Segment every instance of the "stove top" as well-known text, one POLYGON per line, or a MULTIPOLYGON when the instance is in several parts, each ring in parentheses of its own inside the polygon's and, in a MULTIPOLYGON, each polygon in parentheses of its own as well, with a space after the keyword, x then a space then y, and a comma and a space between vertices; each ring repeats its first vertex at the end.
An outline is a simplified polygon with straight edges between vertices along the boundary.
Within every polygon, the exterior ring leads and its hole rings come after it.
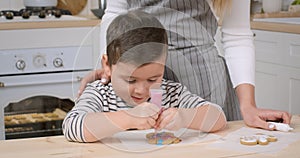
POLYGON ((8 20, 4 17, 0 17, 0 23, 7 23, 24 22, 41 22, 58 21, 77 21, 88 20, 88 18, 80 17, 69 15, 63 15, 59 18, 54 17, 56 16, 48 16, 44 18, 40 18, 37 16, 32 16, 28 19, 25 19, 20 16, 14 17, 13 19, 9 20, 8 20))
POLYGON ((59 19, 63 16, 61 15, 72 15, 70 11, 61 9, 58 9, 54 7, 27 7, 24 9, 22 9, 18 11, 14 10, 4 10, 0 11, 0 21, 14 21, 14 19, 20 20, 22 19, 25 21, 33 18, 34 19, 55 19, 55 18, 59 19))

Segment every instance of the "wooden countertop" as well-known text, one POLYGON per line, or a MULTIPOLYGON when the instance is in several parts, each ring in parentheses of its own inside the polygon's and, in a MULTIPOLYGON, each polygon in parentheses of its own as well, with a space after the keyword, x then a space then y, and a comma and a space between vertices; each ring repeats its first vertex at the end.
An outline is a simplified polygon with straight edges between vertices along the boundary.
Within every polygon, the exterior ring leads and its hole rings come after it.
POLYGON ((0 22, 0 30, 9 30, 28 29, 34 29, 53 28, 57 28, 76 27, 89 27, 98 26, 96 25, 100 24, 101 20, 94 17, 81 17, 83 18, 87 18, 84 20, 79 20, 74 18, 74 20, 70 19, 66 20, 62 20, 48 21, 47 20, 43 21, 29 21, 31 22, 21 21, 22 20, 15 22, 14 21, 8 22, 0 22))
MULTIPOLYGON (((1 157, 7 158, 11 157, 30 158, 40 157, 47 158, 52 158, 57 157, 61 158, 78 157, 92 158, 93 157, 107 157, 122 158, 126 157, 135 158, 145 157, 143 158, 164 157, 180 158, 187 157, 191 158, 208 157, 249 157, 247 158, 253 157, 257 158, 264 157, 274 157, 274 155, 266 155, 255 152, 247 152, 235 151, 223 149, 216 149, 204 147, 210 143, 200 143, 181 146, 167 146, 158 150, 140 153, 127 152, 115 149, 101 143, 79 143, 69 142, 62 136, 54 136, 52 137, 48 137, 25 139, 8 140, 4 140, 0 141, 0 147, 1 157)), ((291 144, 286 148, 276 153, 275 157, 295 157, 297 154, 299 157, 300 141, 298 141, 291 144)), ((215 134, 219 135, 224 136, 230 132, 234 131, 240 128, 245 126, 242 121, 235 121, 233 122, 229 122, 226 129, 215 134)), ((294 128, 294 132, 300 132, 300 116, 296 115, 292 117, 292 125, 294 128)))
MULTIPOLYGON (((77 27, 92 27, 98 25, 102 21, 94 16, 90 16, 85 18, 87 18, 87 20, 71 20, 51 21, 42 21, 22 22, 0 22, 0 30, 9 30, 28 29, 33 29, 52 28, 56 28, 77 27)), ((300 34, 300 30, 299 28, 300 26, 296 24, 291 24, 264 22, 251 21, 251 28, 253 29, 271 31, 283 32, 300 34)))
POLYGON ((265 22, 251 21, 251 29, 261 30, 270 31, 280 32, 291 33, 300 34, 300 25, 296 24, 289 24, 281 23, 269 22, 265 22))
MULTIPOLYGON (((281 32, 292 33, 300 34, 300 25, 296 24, 279 23, 275 22, 265 22, 251 21, 251 28, 253 29, 269 31, 281 32)), ((255 14, 251 15, 251 19, 258 18, 289 18, 300 17, 300 12, 291 12, 283 11, 278 13, 273 13, 255 14)))

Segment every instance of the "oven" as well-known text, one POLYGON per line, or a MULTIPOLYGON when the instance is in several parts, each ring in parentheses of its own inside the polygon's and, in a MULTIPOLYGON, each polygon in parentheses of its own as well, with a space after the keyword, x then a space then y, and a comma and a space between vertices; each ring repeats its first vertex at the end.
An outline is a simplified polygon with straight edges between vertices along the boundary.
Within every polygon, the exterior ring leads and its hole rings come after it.
POLYGON ((73 107, 81 79, 94 68, 97 62, 99 50, 99 35, 100 29, 99 25, 89 22, 89 19, 82 17, 72 16, 68 11, 55 8, 49 8, 45 7, 33 8, 27 7, 18 11, 10 10, 0 11, 0 25, 5 24, 0 29, 0 135, 0 140, 58 135, 62 134, 61 124, 68 111, 73 107), (14 29, 10 28, 3 28, 6 26, 13 26, 14 29), (30 26, 33 25, 43 25, 43 27, 30 26), (69 25, 61 25, 66 22, 69 25), (57 28, 54 24, 60 24, 57 28), (46 26, 51 23, 51 27, 46 26))
POLYGON ((0 126, 0 139, 5 139, 21 138, 41 136, 57 135, 62 134, 61 129, 61 124, 64 117, 69 110, 73 107, 80 81, 93 67, 92 60, 92 46, 72 46, 74 47, 37 48, 10 50, 0 50, 0 61, 1 65, 0 70, 0 103, 1 107, 0 114, 1 119, 0 126))

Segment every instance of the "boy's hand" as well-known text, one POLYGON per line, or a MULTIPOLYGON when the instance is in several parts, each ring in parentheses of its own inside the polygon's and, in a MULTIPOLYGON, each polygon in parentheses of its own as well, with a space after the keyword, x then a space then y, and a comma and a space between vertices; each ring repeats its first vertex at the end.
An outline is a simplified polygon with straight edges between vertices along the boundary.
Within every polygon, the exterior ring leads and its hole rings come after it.
POLYGON ((146 102, 143 103, 138 105, 131 109, 125 111, 130 118, 129 121, 129 128, 137 129, 141 130, 153 128, 156 123, 156 121, 158 117, 158 112, 161 110, 154 104, 146 102))
POLYGON ((163 110, 161 114, 160 114, 158 119, 157 120, 156 125, 154 127, 158 130, 164 129, 173 130, 177 130, 184 127, 184 123, 183 123, 181 118, 180 120, 179 109, 177 108, 169 108, 164 110, 163 110))

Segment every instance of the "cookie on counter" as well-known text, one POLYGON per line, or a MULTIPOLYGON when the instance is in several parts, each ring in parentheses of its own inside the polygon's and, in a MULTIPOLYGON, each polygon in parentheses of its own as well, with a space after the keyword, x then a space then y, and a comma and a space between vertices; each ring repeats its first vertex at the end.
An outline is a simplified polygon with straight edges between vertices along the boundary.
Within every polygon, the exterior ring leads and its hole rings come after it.
POLYGON ((149 144, 165 145, 172 144, 176 144, 182 141, 181 140, 181 139, 175 136, 174 135, 173 133, 169 132, 162 132, 156 133, 152 132, 154 133, 148 133, 146 136, 147 140, 149 144))
POLYGON ((259 144, 260 145, 268 145, 270 141, 271 142, 275 142, 277 141, 277 137, 270 135, 263 134, 261 133, 257 133, 257 134, 249 136, 244 136, 240 137, 240 143, 243 145, 255 145, 259 144))

